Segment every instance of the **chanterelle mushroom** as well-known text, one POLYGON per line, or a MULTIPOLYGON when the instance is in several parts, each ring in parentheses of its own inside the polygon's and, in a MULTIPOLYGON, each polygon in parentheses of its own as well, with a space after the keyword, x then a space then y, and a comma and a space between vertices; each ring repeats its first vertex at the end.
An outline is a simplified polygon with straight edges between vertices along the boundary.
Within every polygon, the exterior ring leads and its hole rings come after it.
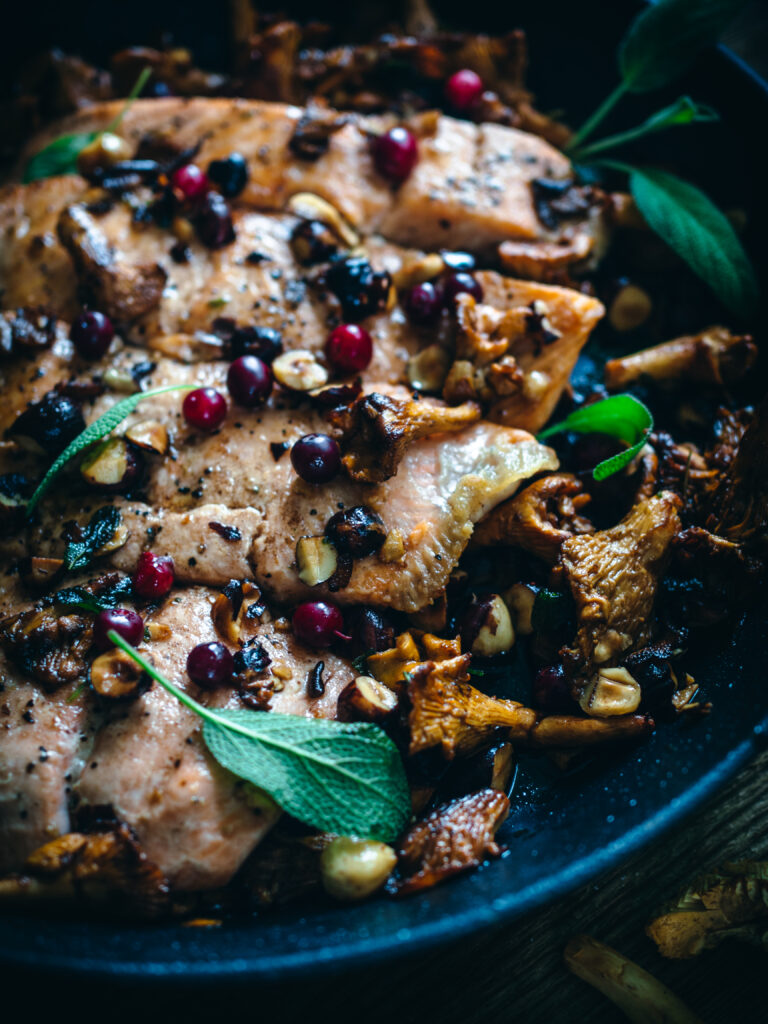
POLYGON ((529 485, 516 496, 494 509, 477 527, 473 536, 473 543, 483 546, 501 544, 521 547, 551 564, 557 560, 563 542, 573 535, 594 533, 594 528, 590 521, 578 513, 590 500, 590 496, 583 492, 583 484, 572 474, 550 474, 529 485))
POLYGON ((420 438, 440 433, 460 431, 480 418, 480 407, 471 401, 452 409, 426 400, 400 399, 374 392, 361 398, 350 407, 331 414, 333 422, 343 429, 342 448, 344 453, 342 461, 350 477, 359 482, 380 483, 395 475, 401 458, 409 445, 420 438))
POLYGON ((673 493, 665 491, 635 505, 620 523, 609 529, 587 536, 569 538, 561 545, 561 562, 576 605, 578 626, 573 657, 579 671, 589 672, 601 665, 615 664, 615 659, 648 637, 651 629, 651 616, 659 580, 672 550, 672 544, 681 528, 678 512, 681 502, 673 493))
POLYGON ((635 353, 608 361, 605 367, 605 381, 609 391, 622 390, 643 377, 665 382, 693 380, 717 384, 732 384, 749 370, 757 358, 757 347, 750 336, 734 335, 728 328, 715 326, 695 335, 684 336, 635 353))

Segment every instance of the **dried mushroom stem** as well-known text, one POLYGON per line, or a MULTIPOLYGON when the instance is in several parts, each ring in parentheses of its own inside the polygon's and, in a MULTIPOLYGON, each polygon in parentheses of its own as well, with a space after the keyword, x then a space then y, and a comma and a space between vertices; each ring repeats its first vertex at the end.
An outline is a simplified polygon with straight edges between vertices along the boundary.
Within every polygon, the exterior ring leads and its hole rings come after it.
POLYGON ((623 390, 643 377, 662 382, 691 380, 720 385, 738 380, 753 366, 757 357, 757 348, 750 336, 733 335, 727 328, 715 326, 697 335, 684 336, 626 356, 608 361, 605 367, 605 381, 609 391, 623 390))
POLYGON ((358 400, 351 408, 332 414, 332 421, 342 429, 343 463, 350 477, 358 482, 379 483, 395 475, 400 461, 409 445, 418 439, 438 433, 460 431, 478 420, 482 411, 474 401, 450 408, 422 400, 400 400, 374 392, 358 400))
POLYGON ((570 940, 564 951, 564 959, 568 968, 580 978, 597 989, 618 1006, 627 1017, 638 1024, 701 1024, 700 1019, 669 989, 650 974, 614 949, 586 935, 579 935, 570 940))
POLYGON ((409 752, 413 755, 430 748, 440 746, 445 757, 451 759, 457 754, 468 755, 482 748, 499 729, 504 729, 512 742, 534 747, 578 747, 610 741, 630 739, 645 735, 653 729, 653 721, 644 715, 626 715, 605 720, 570 716, 545 716, 516 702, 489 697, 469 684, 470 655, 462 655, 439 662, 427 661, 409 672, 408 693, 412 707, 409 717, 411 738, 409 752))

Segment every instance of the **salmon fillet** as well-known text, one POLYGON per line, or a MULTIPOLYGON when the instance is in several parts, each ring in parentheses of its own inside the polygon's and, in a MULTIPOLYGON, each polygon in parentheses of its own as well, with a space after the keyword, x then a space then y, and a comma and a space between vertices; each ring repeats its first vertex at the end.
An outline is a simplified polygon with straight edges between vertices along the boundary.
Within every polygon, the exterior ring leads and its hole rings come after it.
MULTIPOLYGON (((557 235, 539 222, 529 184, 537 178, 566 179, 572 174, 569 160, 539 136, 496 125, 479 125, 443 116, 414 123, 414 131, 421 132, 419 162, 406 184, 396 191, 378 175, 372 164, 368 134, 387 126, 381 118, 350 115, 344 127, 332 134, 327 152, 314 161, 300 160, 289 149, 289 141, 304 112, 299 108, 275 103, 223 98, 168 98, 135 102, 122 121, 121 133, 137 146, 142 142, 144 149, 178 152, 201 144, 196 160, 203 165, 238 151, 248 160, 250 179, 238 202, 262 210, 282 210, 291 194, 308 191, 324 197, 364 234, 380 231, 393 242, 427 248, 445 247, 487 251, 506 239, 551 240, 557 235)), ((23 162, 60 134, 104 129, 122 107, 121 101, 92 105, 57 123, 32 140, 23 157, 23 162)))

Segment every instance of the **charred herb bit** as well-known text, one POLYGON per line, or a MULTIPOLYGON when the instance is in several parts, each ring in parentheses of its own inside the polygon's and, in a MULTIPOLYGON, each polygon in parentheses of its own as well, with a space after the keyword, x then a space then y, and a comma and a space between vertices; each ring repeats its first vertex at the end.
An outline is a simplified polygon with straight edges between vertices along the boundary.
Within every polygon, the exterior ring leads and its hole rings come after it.
POLYGON ((228 542, 236 542, 242 539, 241 531, 236 527, 216 521, 210 521, 207 526, 228 542))
POLYGON ((271 658, 261 643, 254 639, 247 641, 243 648, 235 653, 233 660, 236 674, 248 676, 263 672, 271 663, 271 658))
POLYGON ((310 698, 316 698, 322 696, 325 691, 325 683, 323 679, 324 661, 318 661, 308 673, 307 682, 307 693, 310 698))
POLYGON ((70 608, 97 613, 105 609, 117 607, 133 597, 133 590, 132 581, 129 576, 119 577, 114 573, 114 582, 110 582, 106 586, 91 590, 81 586, 63 589, 56 592, 47 599, 45 605, 55 605, 63 609, 70 608))
POLYGON ((71 571, 86 568, 96 555, 98 551, 112 540, 122 521, 122 516, 119 510, 113 506, 103 506, 94 513, 88 522, 80 531, 80 538, 76 540, 70 540, 66 547, 64 559, 66 571, 71 571))
POLYGON ((155 681, 203 719, 203 739, 214 758, 226 769, 269 794, 288 814, 320 830, 390 842, 400 834, 410 816, 411 801, 403 765, 396 746, 379 727, 365 723, 349 723, 253 710, 220 709, 203 706, 161 674, 145 658, 112 630, 108 638, 126 653, 155 681))
POLYGON ((647 442, 654 425, 652 414, 644 404, 630 395, 622 394, 579 408, 564 420, 541 431, 538 437, 540 441, 555 434, 571 431, 578 433, 603 433, 624 441, 630 447, 601 462, 593 469, 593 478, 598 481, 603 480, 627 466, 647 442))

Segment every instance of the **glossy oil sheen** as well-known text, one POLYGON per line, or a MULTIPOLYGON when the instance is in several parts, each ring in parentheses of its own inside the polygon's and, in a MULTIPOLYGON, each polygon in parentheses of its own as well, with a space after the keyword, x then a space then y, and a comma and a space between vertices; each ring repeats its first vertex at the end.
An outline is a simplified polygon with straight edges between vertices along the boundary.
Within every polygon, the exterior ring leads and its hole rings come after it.
MULTIPOLYGON (((353 908, 319 900, 211 930, 168 926, 126 926, 5 913, 0 920, 0 958, 6 962, 96 975, 151 979, 184 978, 187 982, 244 977, 272 979, 346 968, 361 962, 408 954, 539 907, 613 866, 677 822, 710 796, 768 741, 768 689, 765 685, 764 654, 768 640, 766 608, 755 608, 727 641, 696 653, 688 665, 713 705, 712 715, 689 728, 663 724, 648 742, 570 778, 547 774, 543 760, 523 763, 513 795, 510 817, 498 836, 509 847, 501 859, 423 894, 397 901, 379 899, 353 908)), ((531 27, 533 87, 541 94, 543 110, 560 105, 564 89, 573 110, 585 114, 612 84, 614 47, 633 5, 580 4, 522 5, 514 11, 515 23, 531 27), (589 83, 567 71, 573 65, 597 69, 589 83), (561 67, 560 80, 547 78, 561 67)), ((673 88, 718 106, 728 125, 732 144, 715 148, 713 177, 696 179, 717 195, 717 175, 737 166, 744 177, 744 203, 757 211, 756 224, 765 224, 765 203, 748 168, 759 168, 759 138, 750 143, 761 110, 768 111, 767 87, 729 55, 709 58, 703 74, 673 88)), ((509 29, 501 7, 488 8, 484 19, 481 6, 475 11, 473 28, 509 29)), ((132 6, 126 42, 139 38, 136 9, 132 6)), ((170 22, 186 13, 189 5, 168 4, 170 22)))

